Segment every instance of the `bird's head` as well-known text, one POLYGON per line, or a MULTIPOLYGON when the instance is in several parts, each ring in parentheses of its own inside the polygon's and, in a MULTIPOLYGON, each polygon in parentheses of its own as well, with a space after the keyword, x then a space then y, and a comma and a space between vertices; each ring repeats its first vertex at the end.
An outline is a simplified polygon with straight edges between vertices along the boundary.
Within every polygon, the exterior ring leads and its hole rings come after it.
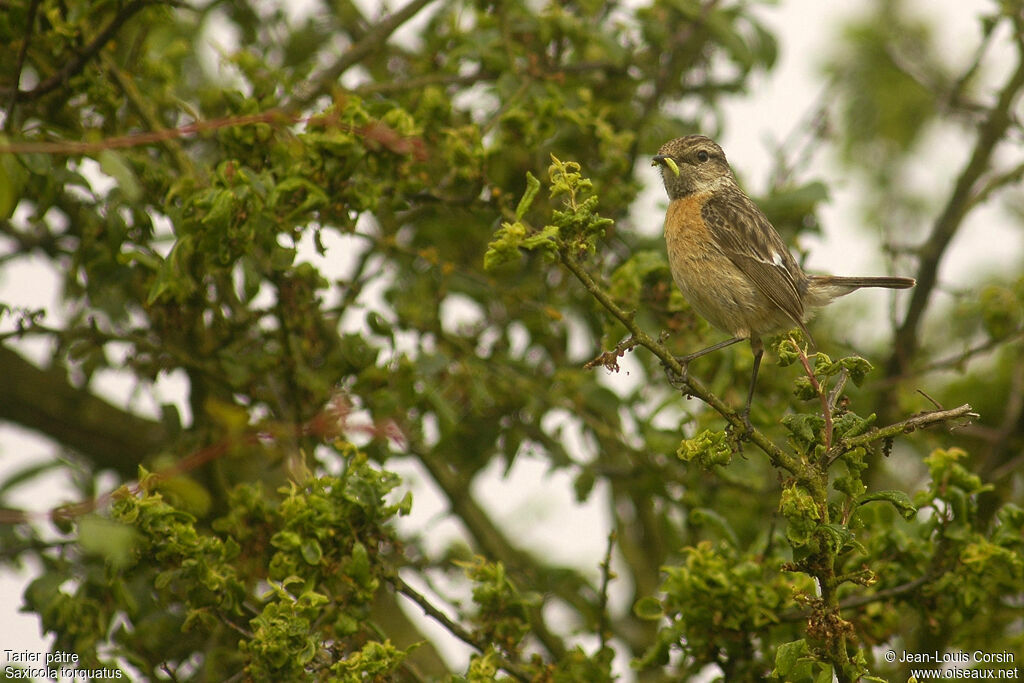
POLYGON ((669 199, 680 198, 696 192, 713 191, 725 183, 735 183, 731 169, 721 148, 712 139, 699 135, 692 135, 667 141, 652 159, 652 165, 659 166, 669 199))

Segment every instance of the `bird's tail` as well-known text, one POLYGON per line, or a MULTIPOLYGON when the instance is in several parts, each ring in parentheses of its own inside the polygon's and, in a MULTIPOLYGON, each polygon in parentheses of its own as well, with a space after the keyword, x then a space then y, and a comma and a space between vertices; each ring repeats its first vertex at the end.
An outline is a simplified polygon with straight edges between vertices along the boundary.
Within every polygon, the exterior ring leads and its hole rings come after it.
POLYGON ((823 305, 832 300, 862 288, 868 288, 872 287, 894 289, 904 289, 912 287, 917 283, 913 278, 893 276, 833 276, 809 275, 808 292, 811 305, 823 305))
POLYGON ((874 287, 894 289, 903 289, 913 287, 916 283, 915 279, 906 277, 890 276, 866 276, 862 277, 852 276, 810 276, 812 286, 837 286, 854 289, 869 287, 874 287))

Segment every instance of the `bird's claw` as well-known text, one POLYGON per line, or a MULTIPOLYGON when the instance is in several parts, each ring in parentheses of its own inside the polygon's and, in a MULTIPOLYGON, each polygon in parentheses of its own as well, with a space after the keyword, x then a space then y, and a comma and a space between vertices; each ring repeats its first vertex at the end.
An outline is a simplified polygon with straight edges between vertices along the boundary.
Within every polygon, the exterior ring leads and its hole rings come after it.
POLYGON ((741 428, 731 421, 727 423, 725 431, 729 437, 729 440, 733 445, 735 453, 742 457, 744 456, 743 442, 748 440, 752 435, 754 430, 749 416, 749 412, 745 411, 739 415, 744 425, 741 428))
POLYGON ((687 388, 688 380, 688 363, 676 358, 677 362, 680 362, 682 369, 682 373, 680 374, 666 362, 661 362, 664 368, 670 385, 681 392, 687 388))
POLYGON ((744 439, 753 434, 754 429, 751 422, 750 417, 749 407, 742 413, 741 417, 743 421, 744 427, 744 432, 740 436, 741 439, 744 439))

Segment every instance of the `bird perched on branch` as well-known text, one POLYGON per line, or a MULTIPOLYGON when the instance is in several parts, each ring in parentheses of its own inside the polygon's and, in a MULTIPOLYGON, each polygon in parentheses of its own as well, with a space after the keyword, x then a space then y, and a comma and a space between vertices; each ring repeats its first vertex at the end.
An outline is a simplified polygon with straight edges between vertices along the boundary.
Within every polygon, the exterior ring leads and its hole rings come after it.
POLYGON ((826 305, 836 298, 865 287, 900 289, 914 287, 915 279, 903 277, 860 277, 809 275, 802 270, 767 217, 738 185, 722 149, 712 140, 702 135, 692 135, 667 141, 653 158, 652 165, 659 166, 669 200, 664 227, 668 258, 673 279, 694 310, 719 329, 733 336, 729 339, 678 359, 685 367, 691 360, 749 338, 755 360, 743 418, 749 428, 749 414, 763 351, 762 336, 797 326, 811 339, 805 325, 812 309, 826 305))

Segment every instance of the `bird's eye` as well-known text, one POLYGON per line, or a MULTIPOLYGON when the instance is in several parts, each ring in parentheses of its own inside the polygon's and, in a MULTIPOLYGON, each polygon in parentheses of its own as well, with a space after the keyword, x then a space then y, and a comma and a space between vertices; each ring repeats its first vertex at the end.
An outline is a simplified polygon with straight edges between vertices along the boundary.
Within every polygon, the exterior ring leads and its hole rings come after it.
POLYGON ((709 155, 707 151, 703 150, 699 150, 696 155, 698 161, 703 162, 707 162, 709 159, 709 155))

